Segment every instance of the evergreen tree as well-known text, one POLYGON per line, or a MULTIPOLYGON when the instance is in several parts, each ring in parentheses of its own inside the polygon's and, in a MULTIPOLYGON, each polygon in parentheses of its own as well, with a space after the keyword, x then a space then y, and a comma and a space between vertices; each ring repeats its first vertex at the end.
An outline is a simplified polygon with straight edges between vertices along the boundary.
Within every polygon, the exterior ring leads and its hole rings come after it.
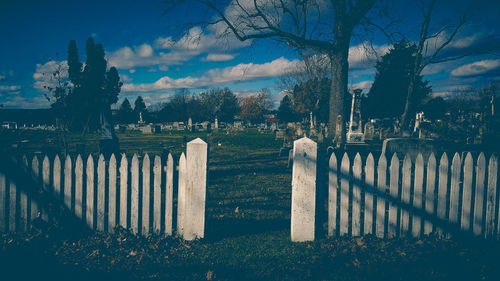
POLYGON ((142 118, 144 122, 145 119, 147 114, 146 110, 146 106, 141 96, 138 96, 135 101, 134 104, 134 110, 136 121, 139 121, 141 113, 142 113, 142 118))
MULTIPOLYGON (((405 108, 407 92, 413 67, 414 57, 417 51, 416 45, 404 40, 393 45, 392 49, 377 62, 376 67, 377 71, 375 77, 374 82, 370 90, 366 101, 367 113, 371 118, 397 117, 401 116, 405 108)), ((428 85, 428 81, 423 81, 423 76, 416 76, 414 88, 415 92, 412 101, 416 109, 431 91, 431 87, 428 85)))
POLYGON ((120 107, 118 111, 118 118, 120 122, 125 123, 132 123, 134 118, 133 110, 129 101, 127 98, 125 98, 120 107))
POLYGON ((70 40, 68 47, 68 60, 67 58, 68 66, 68 75, 70 80, 75 88, 81 87, 82 77, 82 64, 80 60, 75 40, 70 40))
POLYGON ((278 119, 284 122, 290 122, 295 121, 296 117, 295 111, 293 109, 293 105, 291 100, 289 96, 285 95, 281 101, 277 113, 278 119))
MULTIPOLYGON (((68 48, 68 76, 72 85, 68 91, 63 103, 55 104, 56 107, 63 107, 68 113, 66 117, 69 128, 74 131, 85 132, 94 132, 100 129, 101 125, 102 113, 105 112, 109 116, 110 108, 111 104, 116 103, 122 84, 116 68, 112 67, 107 73, 107 64, 104 51, 102 44, 95 44, 91 37, 87 40, 86 49, 86 61, 85 68, 80 60, 75 40, 69 41, 68 48)), ((61 96, 60 90, 56 93, 61 96)), ((58 74, 54 72, 54 77, 58 74)))
POLYGON ((146 106, 144 102, 142 97, 140 96, 138 96, 135 101, 134 104, 134 111, 138 113, 140 112, 144 112, 146 110, 146 106))

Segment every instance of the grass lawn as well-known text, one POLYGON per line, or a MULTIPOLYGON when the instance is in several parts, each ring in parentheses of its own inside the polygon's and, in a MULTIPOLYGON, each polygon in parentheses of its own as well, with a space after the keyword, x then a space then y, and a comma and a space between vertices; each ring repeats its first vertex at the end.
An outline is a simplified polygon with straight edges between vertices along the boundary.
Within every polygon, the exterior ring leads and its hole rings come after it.
MULTIPOLYGON (((183 143, 199 136, 210 144, 206 220, 206 238, 199 241, 185 242, 175 237, 136 237, 123 230, 113 235, 101 233, 76 233, 67 225, 54 226, 39 224, 27 234, 3 234, 0 242, 0 275, 15 279, 88 280, 96 279, 117 280, 368 280, 498 280, 500 273, 498 263, 500 256, 500 244, 496 241, 475 241, 439 240, 432 237, 421 239, 380 239, 368 236, 361 238, 326 238, 320 227, 315 243, 291 243, 290 238, 291 170, 286 168, 287 158, 277 156, 282 143, 274 139, 273 135, 249 131, 234 135, 198 133, 180 133, 151 135, 131 134, 118 134, 121 149, 128 154, 139 153, 161 154, 164 149, 170 149, 176 159, 185 148, 183 143)), ((64 146, 58 133, 28 131, 20 133, 2 131, 0 139, 2 149, 16 150, 20 153, 57 152, 64 146)), ((92 135, 84 136, 72 135, 67 137, 68 151, 72 154, 79 150, 89 153, 98 151, 98 136, 92 135)))

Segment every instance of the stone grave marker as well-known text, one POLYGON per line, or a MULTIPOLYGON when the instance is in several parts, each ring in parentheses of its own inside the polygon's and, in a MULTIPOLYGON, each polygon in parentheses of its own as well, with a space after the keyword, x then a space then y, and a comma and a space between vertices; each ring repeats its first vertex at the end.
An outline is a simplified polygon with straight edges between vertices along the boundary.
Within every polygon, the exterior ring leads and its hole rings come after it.
POLYGON ((374 138, 375 132, 375 128, 372 122, 367 122, 364 127, 364 140, 373 140, 374 138))

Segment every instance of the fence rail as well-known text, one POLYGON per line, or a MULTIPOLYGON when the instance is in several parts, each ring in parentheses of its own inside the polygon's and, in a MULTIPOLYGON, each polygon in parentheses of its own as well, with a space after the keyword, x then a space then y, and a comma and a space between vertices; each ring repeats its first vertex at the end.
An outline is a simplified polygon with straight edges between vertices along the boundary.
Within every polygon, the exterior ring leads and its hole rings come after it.
MULTIPOLYGON (((39 159, 36 155, 29 162, 25 155, 21 161, 23 168, 28 171, 36 182, 41 183, 43 193, 62 203, 69 212, 84 222, 90 229, 112 233, 118 225, 136 234, 147 236, 151 234, 172 235, 174 162, 171 154, 165 160, 156 155, 152 160, 147 153, 142 159, 135 153, 130 160, 124 153, 117 159, 113 154, 106 160, 102 154, 95 158, 91 155, 85 158, 79 155, 73 158, 69 155, 62 159, 56 154, 52 159, 47 156, 39 159)), ((34 219, 39 217, 46 221, 54 220, 47 208, 37 202, 37 198, 26 189, 18 188, 17 183, 4 173, 0 172, 0 232, 22 232, 28 230, 34 219)), ((198 218, 194 229, 179 224, 186 234, 178 233, 187 240, 203 237, 204 229, 206 177, 207 160, 206 143, 199 138, 187 144, 187 161, 191 170, 181 167, 179 172, 187 175, 186 179, 191 179, 189 192, 184 192, 184 201, 190 204, 183 204, 183 210, 179 209, 178 213, 188 213, 198 218), (191 205, 198 206, 196 210, 192 210, 191 205), (200 200, 204 201, 201 209, 200 205, 200 200), (205 177, 204 181, 199 179, 205 177)))
MULTIPOLYGON (((491 237, 500 233, 497 178, 498 174, 498 158, 492 154, 487 160, 484 153, 480 153, 475 159, 470 152, 462 156, 458 153, 454 154, 450 164, 447 153, 442 154, 438 160, 432 152, 425 160, 421 153, 413 160, 408 153, 401 160, 396 153, 388 160, 383 154, 377 160, 370 152, 364 161, 358 152, 352 161, 346 152, 341 157, 332 153, 328 163, 328 236, 356 236, 372 234, 378 237, 396 237, 405 236, 418 237, 435 233, 440 236, 454 234, 472 234, 478 236, 491 237)), ((294 180, 300 174, 306 174, 304 159, 296 158, 295 152, 305 150, 302 146, 316 143, 297 140, 294 144, 294 180)), ((294 187, 292 192, 310 192, 306 186, 300 188, 294 187)), ((311 218, 314 222, 314 210, 311 218)))

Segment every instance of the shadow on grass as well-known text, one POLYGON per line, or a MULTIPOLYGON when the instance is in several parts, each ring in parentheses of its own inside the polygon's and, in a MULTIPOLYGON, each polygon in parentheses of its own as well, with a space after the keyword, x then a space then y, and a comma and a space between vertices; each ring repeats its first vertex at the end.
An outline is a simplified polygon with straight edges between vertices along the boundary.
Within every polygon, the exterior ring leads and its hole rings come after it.
POLYGON ((220 177, 231 176, 246 174, 254 173, 265 174, 270 174, 274 175, 287 173, 288 171, 282 167, 274 165, 270 166, 248 167, 240 167, 227 169, 209 170, 209 179, 219 179, 220 177))
POLYGON ((275 231, 288 229, 290 226, 290 221, 286 219, 264 219, 260 220, 254 219, 243 219, 245 218, 238 219, 234 218, 212 219, 208 218, 206 223, 205 236, 206 241, 212 242, 222 240, 222 239, 236 237, 275 231))

